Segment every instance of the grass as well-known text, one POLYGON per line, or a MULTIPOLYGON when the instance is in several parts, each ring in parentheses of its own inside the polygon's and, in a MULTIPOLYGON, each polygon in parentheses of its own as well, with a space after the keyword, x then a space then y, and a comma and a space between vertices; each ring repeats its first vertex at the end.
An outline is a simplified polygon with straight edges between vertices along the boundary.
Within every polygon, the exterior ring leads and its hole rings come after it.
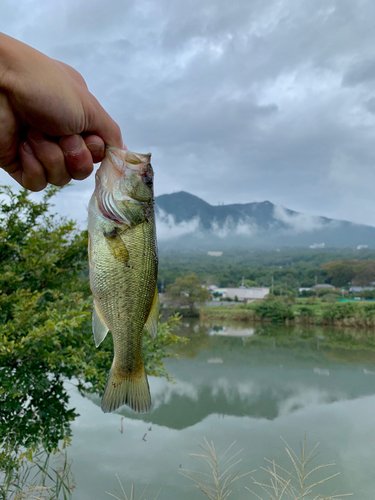
MULTIPOLYGON (((245 489, 254 497, 260 500, 341 500, 345 497, 351 496, 351 494, 340 494, 336 492, 326 493, 322 491, 327 482, 339 475, 339 472, 324 474, 325 470, 334 466, 334 462, 324 463, 316 463, 318 442, 310 452, 307 452, 306 434, 300 448, 300 455, 294 452, 287 442, 283 440, 285 453, 290 466, 280 466, 275 460, 265 459, 267 465, 260 468, 267 476, 265 480, 259 480, 252 477, 253 485, 260 489, 259 494, 246 486, 245 489)), ((227 500, 233 493, 232 484, 255 471, 243 473, 234 469, 241 461, 238 457, 242 450, 229 454, 235 443, 231 444, 224 453, 218 455, 213 437, 210 442, 204 439, 204 444, 199 445, 203 453, 189 455, 203 465, 204 470, 184 470, 179 472, 192 481, 197 488, 210 500, 227 500)))
POLYGON ((75 488, 75 484, 71 472, 71 463, 68 459, 66 450, 57 452, 53 454, 47 454, 43 449, 39 449, 33 455, 32 461, 21 459, 18 466, 11 469, 6 473, 1 474, 0 495, 1 500, 71 500, 73 492, 75 488))
POLYGON ((340 474, 339 472, 327 475, 325 474, 316 477, 317 473, 321 474, 323 470, 335 466, 333 462, 319 464, 315 465, 314 462, 319 454, 316 451, 319 443, 316 444, 309 453, 307 452, 306 439, 306 434, 303 441, 300 446, 300 456, 296 454, 286 441, 283 440, 285 453, 290 463, 290 468, 283 467, 277 464, 275 460, 265 459, 267 465, 261 468, 269 478, 263 481, 252 478, 254 485, 259 487, 263 495, 257 493, 247 487, 246 488, 251 494, 259 500, 305 500, 309 499, 314 500, 340 500, 353 494, 339 494, 335 492, 327 494, 317 490, 326 483, 340 474))
POLYGON ((242 450, 238 451, 235 454, 227 456, 235 443, 234 441, 223 453, 217 453, 213 438, 209 441, 204 437, 204 444, 199 445, 203 453, 189 455, 203 465, 208 472, 204 472, 195 470, 189 470, 183 469, 180 473, 191 480, 202 493, 211 500, 227 500, 233 493, 232 485, 237 481, 245 476, 249 475, 251 472, 241 474, 239 470, 233 470, 241 461, 238 457, 242 450))
MULTIPOLYGON (((120 479, 116 473, 116 476, 118 480, 120 486, 121 492, 120 492, 115 489, 116 495, 112 494, 113 493, 105 492, 109 495, 117 500, 147 500, 145 497, 148 487, 148 485, 146 485, 141 494, 141 496, 136 499, 135 494, 135 487, 133 483, 130 490, 129 497, 127 494, 122 484, 120 479), (117 496, 117 495, 121 495, 122 496, 117 496)), ((157 500, 159 496, 160 493, 160 489, 159 491, 154 499, 155 500, 157 500)))
MULTIPOLYGON (((298 455, 284 439, 284 453, 287 459, 287 465, 277 463, 274 459, 265 458, 265 466, 259 467, 265 477, 259 479, 252 476, 253 485, 258 491, 245 486, 245 490, 258 500, 342 500, 352 494, 342 494, 335 492, 328 493, 324 491, 328 482, 339 475, 339 472, 326 472, 336 465, 332 462, 320 463, 316 460, 319 455, 317 451, 319 443, 314 446, 311 451, 307 451, 307 441, 305 435, 298 455)), ((33 456, 33 462, 22 463, 8 484, 8 490, 0 489, 0 500, 70 500, 75 486, 71 476, 71 464, 68 460, 66 451, 48 456, 41 450, 33 456)), ((234 492, 234 484, 241 479, 257 471, 241 472, 238 467, 242 460, 239 456, 243 450, 234 451, 235 441, 223 452, 218 452, 213 437, 210 441, 205 438, 199 446, 202 452, 190 454, 201 466, 198 470, 183 469, 178 472, 187 477, 202 494, 210 500, 228 500, 234 492)), ((117 500, 146 500, 148 484, 137 498, 134 483, 127 494, 120 479, 116 474, 120 487, 120 491, 114 489, 114 493, 105 492, 117 500)), ((159 500, 160 489, 154 499, 159 500)))

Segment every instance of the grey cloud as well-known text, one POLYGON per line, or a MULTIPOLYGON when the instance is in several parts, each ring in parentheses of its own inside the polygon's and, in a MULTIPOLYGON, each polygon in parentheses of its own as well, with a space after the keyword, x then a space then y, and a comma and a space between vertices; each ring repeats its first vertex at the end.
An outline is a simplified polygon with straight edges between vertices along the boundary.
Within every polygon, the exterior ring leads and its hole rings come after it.
POLYGON ((375 97, 368 99, 364 104, 365 108, 371 113, 375 114, 375 97))
MULTIPOLYGON (((358 3, 347 0, 266 0, 228 2, 224 0, 191 1, 143 0, 115 0, 109 4, 103 0, 60 0, 47 4, 39 0, 18 0, 15 16, 9 0, 0 5, 0 23, 6 23, 8 32, 75 67, 83 74, 91 90, 121 126, 125 141, 130 148, 145 152, 151 149, 155 166, 157 194, 184 189, 200 196, 212 203, 261 201, 265 199, 301 212, 373 223, 370 207, 375 208, 368 191, 375 163, 373 140, 375 98, 370 84, 375 77, 373 20, 375 16, 375 3, 369 0, 358 3), (353 201, 353 207, 347 205, 348 197, 353 201)), ((71 193, 81 194, 79 214, 88 202, 90 182, 78 184, 71 193)), ((68 210, 66 203, 61 203, 61 210, 68 210)))
POLYGON ((371 82, 375 80, 375 58, 374 58, 358 62, 349 69, 343 78, 343 86, 354 86, 363 83, 371 82))

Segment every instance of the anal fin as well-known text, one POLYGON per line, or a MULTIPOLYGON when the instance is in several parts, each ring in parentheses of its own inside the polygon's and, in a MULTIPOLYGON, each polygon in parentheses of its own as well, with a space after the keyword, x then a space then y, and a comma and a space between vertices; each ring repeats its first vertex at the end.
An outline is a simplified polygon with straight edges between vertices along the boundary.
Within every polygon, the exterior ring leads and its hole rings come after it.
POLYGON ((109 330, 105 323, 105 322, 94 300, 94 304, 92 316, 92 326, 95 344, 97 348, 106 336, 109 330))
POLYGON ((151 335, 153 339, 154 338, 155 338, 157 334, 158 325, 159 311, 159 298, 157 286, 156 287, 152 304, 150 312, 145 324, 145 327, 151 335))

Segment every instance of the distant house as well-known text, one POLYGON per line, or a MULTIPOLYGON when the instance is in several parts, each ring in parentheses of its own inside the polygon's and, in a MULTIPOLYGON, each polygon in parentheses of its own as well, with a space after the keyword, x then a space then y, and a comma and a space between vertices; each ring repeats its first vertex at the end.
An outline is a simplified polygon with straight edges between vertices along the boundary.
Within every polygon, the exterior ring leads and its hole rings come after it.
POLYGON ((312 290, 323 289, 333 289, 333 291, 336 287, 332 285, 328 284, 316 284, 311 288, 312 290))
POLYGON ((374 287, 372 286, 363 286, 365 287, 359 286, 352 286, 349 288, 349 292, 350 294, 354 293, 358 293, 366 290, 373 291, 374 289, 374 287))
POLYGON ((218 257, 222 256, 223 252, 221 251, 208 251, 207 253, 209 256, 218 257))
POLYGON ((236 300, 236 296, 239 302, 251 302, 255 301, 262 300, 270 293, 270 289, 267 287, 250 287, 248 288, 240 286, 242 287, 230 288, 218 288, 214 291, 222 298, 227 298, 232 300, 236 300))
POLYGON ((299 293, 307 292, 311 291, 312 292, 316 292, 320 289, 330 289, 335 290, 335 288, 333 285, 327 284, 317 284, 312 287, 308 288, 309 287, 300 287, 299 289, 299 293))

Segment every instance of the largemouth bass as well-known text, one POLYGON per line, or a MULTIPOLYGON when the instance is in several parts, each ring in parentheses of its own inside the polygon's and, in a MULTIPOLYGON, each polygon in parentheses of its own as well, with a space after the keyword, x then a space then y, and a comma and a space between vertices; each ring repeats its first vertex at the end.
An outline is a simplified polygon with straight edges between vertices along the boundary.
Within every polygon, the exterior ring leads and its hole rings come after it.
POLYGON ((103 395, 101 407, 104 412, 112 412, 125 403, 137 412, 144 413, 149 411, 151 403, 150 391, 142 357, 142 334, 145 326, 154 337, 157 331, 158 313, 157 271, 158 263, 154 213, 153 172, 150 162, 151 154, 143 155, 112 147, 107 147, 106 156, 96 174, 96 186, 89 205, 88 229, 89 233, 88 251, 89 255, 90 285, 94 299, 94 305, 92 323, 95 342, 97 348, 110 330, 112 334, 114 346, 114 357, 103 395))

